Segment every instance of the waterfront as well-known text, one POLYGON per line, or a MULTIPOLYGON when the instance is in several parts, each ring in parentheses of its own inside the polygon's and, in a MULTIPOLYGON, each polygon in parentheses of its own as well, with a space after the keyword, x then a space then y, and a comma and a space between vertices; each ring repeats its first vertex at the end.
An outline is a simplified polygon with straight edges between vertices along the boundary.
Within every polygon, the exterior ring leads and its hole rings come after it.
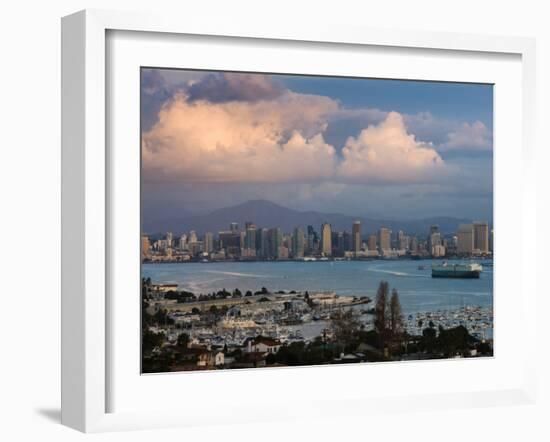
POLYGON ((261 262, 248 262, 149 264, 142 264, 142 276, 160 284, 177 283, 180 290, 187 290, 198 295, 210 293, 224 288, 231 291, 237 288, 243 292, 247 290, 255 291, 265 286, 269 291, 331 291, 341 296, 368 296, 373 300, 380 280, 385 280, 399 292, 403 312, 408 315, 426 311, 453 310, 467 306, 493 308, 493 272, 492 261, 478 260, 484 267, 479 279, 432 279, 430 266, 443 260, 371 260, 373 261, 261 262))

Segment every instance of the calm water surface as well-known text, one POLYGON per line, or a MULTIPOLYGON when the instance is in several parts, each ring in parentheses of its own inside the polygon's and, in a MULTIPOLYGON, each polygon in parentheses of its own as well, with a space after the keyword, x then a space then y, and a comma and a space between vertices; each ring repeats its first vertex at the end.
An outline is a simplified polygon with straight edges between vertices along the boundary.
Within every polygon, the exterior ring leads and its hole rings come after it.
POLYGON ((431 278, 431 265, 440 261, 430 260, 414 261, 410 260, 390 261, 379 261, 284 262, 235 262, 172 264, 142 264, 142 276, 151 278, 154 283, 177 283, 180 289, 185 289, 196 294, 213 292, 224 288, 231 291, 238 287, 243 293, 247 290, 255 291, 264 286, 271 291, 286 290, 309 291, 333 291, 340 295, 349 296, 359 296, 366 295, 374 299, 377 288, 381 280, 389 281, 390 287, 398 290, 402 306, 405 313, 451 309, 468 305, 472 306, 491 307, 493 303, 493 267, 484 266, 480 279, 455 279, 431 278), (425 265, 425 269, 418 268, 425 265))

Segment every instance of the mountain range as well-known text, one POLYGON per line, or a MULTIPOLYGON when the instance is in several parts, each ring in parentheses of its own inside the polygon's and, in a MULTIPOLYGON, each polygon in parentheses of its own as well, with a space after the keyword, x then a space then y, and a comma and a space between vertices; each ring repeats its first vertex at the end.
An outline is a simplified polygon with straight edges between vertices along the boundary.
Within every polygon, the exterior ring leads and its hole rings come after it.
POLYGON ((216 232, 229 229, 230 223, 237 222, 242 229, 245 223, 250 221, 259 227, 280 227, 283 232, 290 232, 297 226, 305 227, 310 224, 319 232, 322 223, 330 223, 334 231, 346 231, 351 232, 352 224, 357 220, 361 222, 361 229, 363 234, 376 232, 380 227, 386 227, 394 231, 402 230, 408 234, 424 236, 428 234, 431 225, 438 225, 441 232, 445 234, 456 232, 458 225, 462 223, 468 223, 472 221, 467 219, 448 217, 433 217, 415 220, 403 220, 373 219, 361 216, 353 216, 336 213, 325 213, 314 211, 299 211, 282 206, 266 200, 251 200, 238 205, 217 209, 208 214, 200 215, 190 215, 161 220, 145 222, 143 226, 143 232, 152 235, 170 231, 177 234, 194 230, 200 235, 206 232, 216 232))

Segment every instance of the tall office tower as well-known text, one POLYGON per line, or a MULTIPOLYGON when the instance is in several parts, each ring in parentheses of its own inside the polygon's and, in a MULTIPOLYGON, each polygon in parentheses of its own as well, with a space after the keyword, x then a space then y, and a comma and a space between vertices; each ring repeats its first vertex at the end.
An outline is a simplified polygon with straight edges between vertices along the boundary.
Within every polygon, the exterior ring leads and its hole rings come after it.
POLYGON ((430 228, 430 235, 435 233, 439 233, 439 226, 437 225, 431 225, 430 228))
POLYGON ((189 233, 189 237, 188 242, 190 243, 194 243, 198 241, 196 232, 193 230, 192 229, 189 233))
POLYGON ((410 251, 414 253, 418 251, 418 238, 414 236, 410 238, 410 251))
POLYGON ((209 232, 206 232, 204 236, 203 247, 203 252, 208 253, 212 253, 213 249, 213 234, 209 232))
POLYGON ((442 240, 441 235, 439 232, 435 232, 430 234, 428 243, 429 249, 429 251, 433 256, 435 248, 441 246, 442 244, 442 240))
POLYGON ((397 240, 397 248, 403 250, 408 250, 409 248, 409 240, 410 242, 409 236, 408 236, 401 230, 398 231, 397 240))
POLYGON ((172 232, 167 232, 166 237, 166 244, 167 248, 171 248, 172 246, 173 236, 172 232))
POLYGON ((311 225, 308 225, 307 228, 307 253, 311 255, 317 253, 318 243, 319 242, 317 233, 311 225))
POLYGON ((180 237, 179 242, 179 249, 182 251, 187 250, 187 236, 186 234, 182 234, 180 237))
POLYGON ((368 238, 368 248, 370 251, 377 250, 377 237, 375 234, 371 234, 368 238))
POLYGON ((333 256, 343 256, 344 254, 344 233, 342 232, 333 232, 332 235, 332 252, 333 256))
POLYGON ((346 231, 344 231, 343 234, 343 250, 346 251, 353 251, 353 245, 352 234, 346 231))
POLYGON ((234 222, 230 223, 230 231, 235 233, 238 232, 239 229, 238 224, 237 222, 234 222))
POLYGON ((353 223, 352 230, 352 251, 356 253, 358 253, 361 249, 361 243, 362 245, 361 236, 361 225, 360 221, 356 221, 353 223))
POLYGON ((379 229, 379 242, 380 250, 391 250, 391 230, 383 227, 379 229))
POLYGON ((295 227, 292 237, 292 254, 294 258, 301 258, 304 256, 305 242, 304 231, 299 227, 295 227))
POLYGON ((282 234, 280 228, 273 228, 268 230, 269 253, 269 257, 278 258, 279 254, 279 249, 282 245, 282 234))
POLYGON ((478 250, 482 253, 489 253, 489 236, 488 221, 474 221, 473 225, 474 231, 474 249, 478 250))
POLYGON ((344 255, 344 234, 345 233, 341 232, 332 231, 331 234, 331 238, 332 256, 336 257, 340 257, 344 255))
POLYGON ((257 230, 255 225, 251 223, 247 223, 245 234, 244 247, 246 249, 252 250, 256 251, 256 230, 257 230))
POLYGON ((493 229, 491 229, 489 240, 489 249, 492 254, 494 250, 494 236, 493 229))
POLYGON ((457 253, 460 254, 467 255, 472 254, 474 247, 474 230, 472 224, 460 224, 458 228, 457 235, 457 253))
POLYGON ((329 223, 324 223, 321 227, 321 251, 324 256, 331 256, 332 252, 332 241, 331 235, 332 237, 331 227, 329 223))
POLYGON ((141 249, 142 259, 145 259, 149 257, 150 253, 150 248, 151 246, 150 241, 148 236, 143 235, 141 238, 141 249))
POLYGON ((267 258, 269 255, 269 244, 268 229, 262 228, 257 231, 257 255, 263 258, 267 258))

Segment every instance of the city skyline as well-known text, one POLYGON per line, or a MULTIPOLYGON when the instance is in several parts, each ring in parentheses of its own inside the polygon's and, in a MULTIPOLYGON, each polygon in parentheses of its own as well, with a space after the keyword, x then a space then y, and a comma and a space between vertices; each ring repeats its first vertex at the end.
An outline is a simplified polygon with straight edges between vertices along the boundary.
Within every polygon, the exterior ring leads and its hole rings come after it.
POLYGON ((179 233, 179 238, 175 239, 173 232, 168 232, 151 243, 150 236, 142 234, 142 262, 204 262, 274 260, 303 260, 309 258, 334 259, 343 258, 350 259, 447 258, 492 257, 493 248, 493 232, 487 221, 478 220, 468 224, 460 224, 455 232, 443 232, 438 225, 431 225, 426 235, 412 235, 402 230, 395 232, 386 227, 380 227, 377 232, 366 231, 362 235, 361 222, 357 219, 351 226, 351 231, 334 229, 327 221, 316 227, 312 225, 294 227, 289 233, 276 226, 265 227, 248 220, 243 226, 236 222, 231 222, 227 229, 197 235, 195 230, 179 233))
POLYGON ((420 218, 434 216, 459 216, 492 220, 492 85, 404 81, 150 69, 143 69, 141 92, 142 140, 142 204, 145 221, 204 213, 253 199, 265 199, 296 209, 336 212, 349 215, 383 218, 420 218))

